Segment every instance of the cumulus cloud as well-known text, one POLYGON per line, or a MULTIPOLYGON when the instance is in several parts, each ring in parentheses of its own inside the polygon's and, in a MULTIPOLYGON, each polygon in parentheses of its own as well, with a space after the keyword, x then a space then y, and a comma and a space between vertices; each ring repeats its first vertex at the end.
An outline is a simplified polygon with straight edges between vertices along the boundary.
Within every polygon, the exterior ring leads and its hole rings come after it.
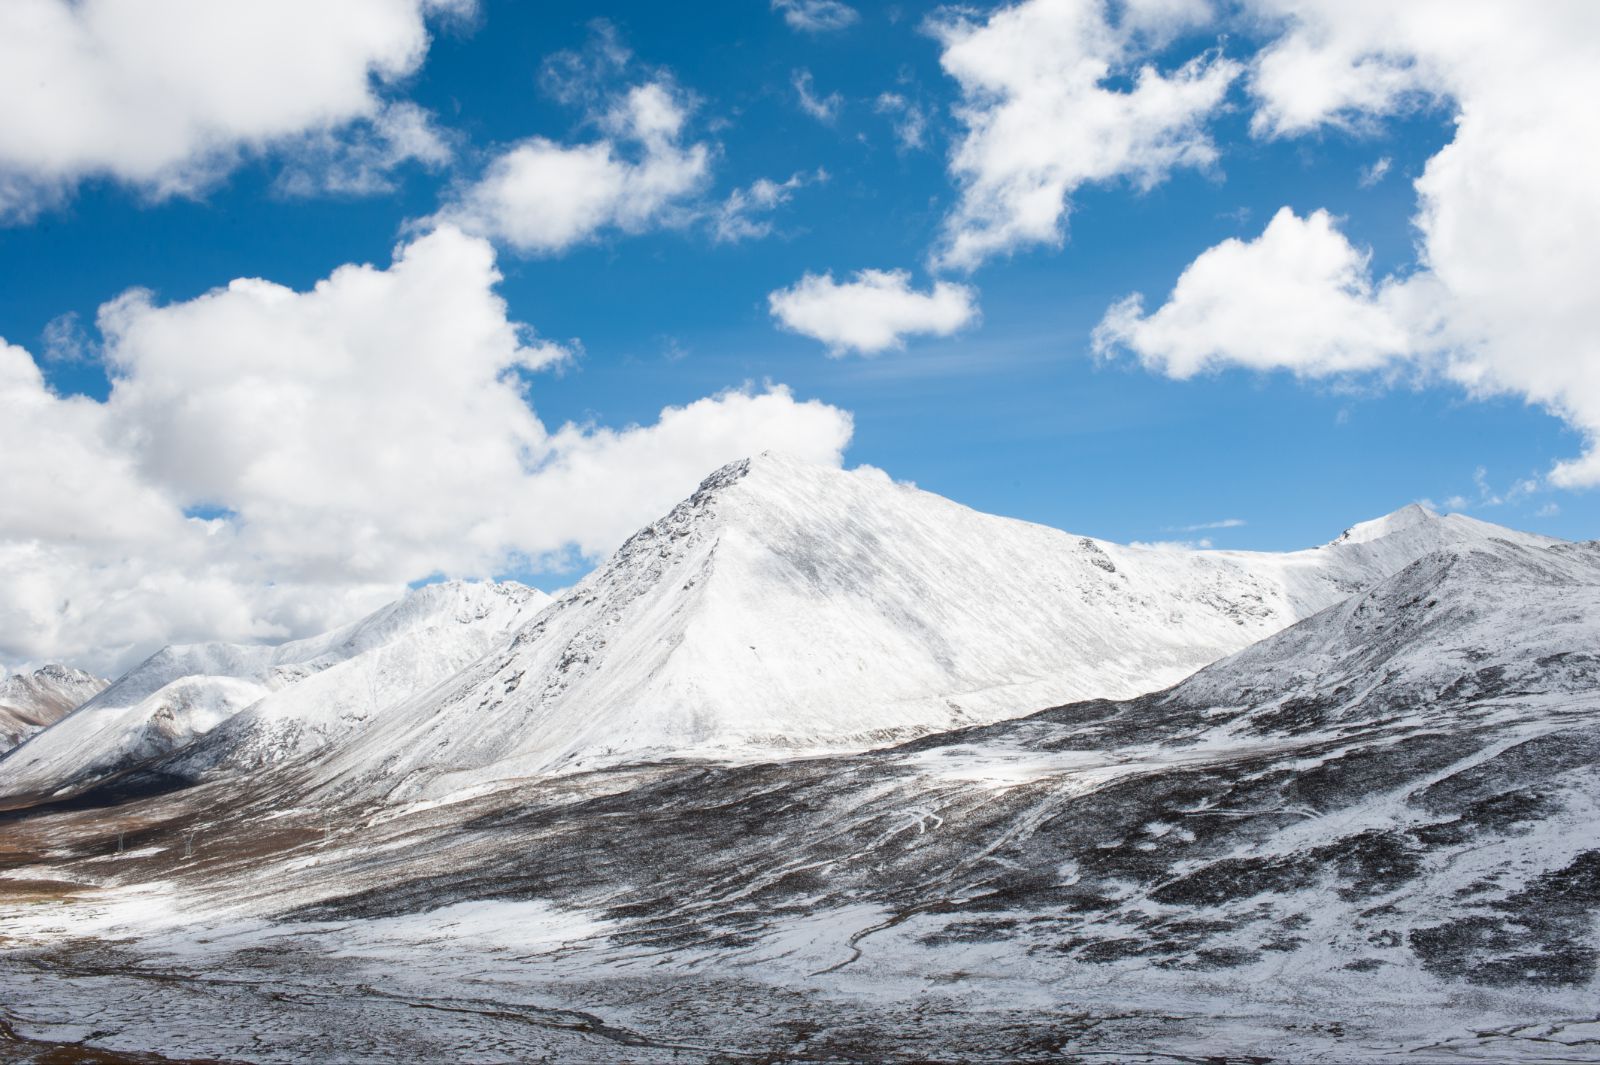
POLYGON ((769 294, 769 312, 787 329, 827 343, 830 355, 839 356, 851 351, 870 356, 887 349, 903 347, 907 335, 949 336, 978 319, 977 290, 965 285, 940 280, 924 293, 912 290, 907 270, 866 270, 858 271, 850 282, 836 282, 830 272, 820 275, 808 273, 792 287, 769 294))
POLYGON ((1218 155, 1204 127, 1240 71, 1238 64, 1209 51, 1166 73, 1145 58, 1175 31, 1207 16, 1205 4, 1152 0, 1126 5, 1115 23, 1105 0, 1025 0, 976 23, 962 13, 935 18, 929 27, 942 45, 941 65, 960 86, 963 100, 954 112, 967 131, 950 158, 950 172, 960 188, 960 201, 946 220, 937 264, 971 270, 990 257, 1032 244, 1060 244, 1072 192, 1087 183, 1126 177, 1142 189, 1156 185, 1175 167, 1209 167, 1218 155))
POLYGON ((1093 334, 1094 349, 1104 357, 1120 347, 1133 351, 1147 367, 1180 379, 1230 363, 1260 369, 1287 367, 1311 377, 1374 368, 1413 352, 1414 331, 1407 316, 1414 304, 1410 288, 1391 283, 1376 289, 1370 277, 1369 256, 1351 245, 1324 211, 1303 219, 1284 207, 1253 242, 1230 239, 1206 251, 1184 270, 1164 306, 1146 315, 1140 294, 1131 295, 1111 307, 1093 334))
POLYGON ((770 447, 837 464, 852 431, 849 414, 774 386, 745 386, 666 410, 650 425, 545 427, 530 405, 531 374, 570 355, 507 317, 490 244, 446 227, 399 248, 391 266, 344 265, 307 292, 248 278, 188 301, 163 305, 135 290, 103 306, 98 319, 113 387, 105 402, 51 393, 29 353, 0 344, 0 452, 29 459, 0 465, 0 660, 68 659, 111 671, 166 641, 201 638, 266 639, 315 632, 396 595, 406 582, 433 574, 484 575, 606 550, 684 495, 716 465, 770 447))
POLYGON ((1513 7, 1491 2, 1424 0, 1402 4, 1350 3, 1345 0, 1257 0, 1255 5, 1277 35, 1253 62, 1249 89, 1258 103, 1252 126, 1263 137, 1287 137, 1330 127, 1359 128, 1440 101, 1454 110, 1454 136, 1417 179, 1419 258, 1415 271, 1375 282, 1365 262, 1322 215, 1303 222, 1283 212, 1252 246, 1229 242, 1203 253, 1185 273, 1167 306, 1148 316, 1126 300, 1108 314, 1101 336, 1132 347, 1150 366, 1180 375, 1231 362, 1317 374, 1358 371, 1397 361, 1452 380, 1476 395, 1511 394, 1546 407, 1586 436, 1586 453, 1554 467, 1549 478, 1560 486, 1600 485, 1600 315, 1591 280, 1600 274, 1600 245, 1586 235, 1600 231, 1600 120, 1590 102, 1600 94, 1600 7, 1582 2, 1513 7), (1286 297, 1323 328, 1300 329, 1268 305, 1286 297), (1266 318, 1267 339, 1246 334, 1238 317, 1255 309, 1266 318), (1220 276, 1231 265, 1238 290, 1223 294, 1220 276), (1272 277, 1268 260, 1291 276, 1272 277), (1191 339, 1177 337, 1179 326, 1195 330, 1191 339))
POLYGON ((285 0, 259 5, 216 4, 207 0, 164 0, 136 5, 110 0, 8 0, 0 10, 0 149, 0 218, 23 219, 66 198, 81 179, 100 176, 126 183, 154 197, 193 193, 230 171, 247 153, 312 146, 354 124, 385 143, 387 166, 407 157, 404 141, 384 136, 387 108, 382 89, 419 69, 429 45, 426 21, 431 15, 471 12, 474 0, 285 0))
POLYGON ((632 88, 600 118, 604 137, 586 144, 563 145, 542 137, 529 138, 494 158, 479 180, 463 188, 431 221, 444 222, 502 242, 525 254, 555 254, 611 229, 633 234, 660 225, 684 224, 694 216, 683 205, 703 189, 710 175, 711 149, 706 143, 684 143, 687 104, 669 82, 657 80, 632 88))
POLYGON ((837 0, 772 0, 772 10, 781 13, 785 21, 791 28, 802 32, 817 33, 841 30, 855 23, 859 18, 859 13, 853 8, 837 0))
POLYGON ((1179 33, 1209 23, 1213 17, 1211 0, 1122 0, 1122 25, 1127 29, 1147 34, 1154 43, 1166 42, 1179 33))

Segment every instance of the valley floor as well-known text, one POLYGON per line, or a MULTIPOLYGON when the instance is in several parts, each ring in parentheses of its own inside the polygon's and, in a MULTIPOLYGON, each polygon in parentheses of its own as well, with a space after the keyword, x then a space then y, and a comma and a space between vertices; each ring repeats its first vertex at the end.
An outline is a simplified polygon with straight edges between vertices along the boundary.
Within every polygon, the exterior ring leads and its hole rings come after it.
MULTIPOLYGON (((127 1053, 101 1060, 380 1061, 986 1061, 1594 1061, 1600 1041, 1600 1016, 1570 995, 1422 994, 1376 1003, 1358 978, 1338 986, 1298 987, 1281 975, 1114 978, 1083 965, 1037 966, 1009 951, 919 948, 913 928, 885 930, 843 971, 802 973, 808 964, 852 957, 852 925, 870 914, 839 914, 781 930, 779 939, 812 939, 779 963, 757 956, 614 952, 580 941, 524 953, 466 942, 448 912, 399 927, 387 921, 203 929, 182 945, 87 938, 44 950, 10 948, 0 966, 6 997, 0 1052, 11 1059, 49 1061, 66 1046, 127 1053)), ((505 913, 479 912, 478 920, 538 923, 525 904, 505 903, 505 913)))
MULTIPOLYGON (((1269 834, 1281 845, 1313 818, 1326 838, 1399 821, 1388 784, 1455 778, 1550 736, 1484 734, 1441 750, 1397 733, 1386 761, 1317 740, 1256 742, 1224 751, 1125 746, 1108 753, 1050 749, 1042 735, 1069 736, 1089 719, 1104 740, 1126 706, 1087 703, 1062 720, 1033 719, 873 754, 738 767, 638 766, 405 809, 290 808, 267 783, 239 793, 214 784, 109 805, 7 814, 0 871, 0 1057, 25 1061, 366 1061, 753 1062, 818 1061, 1418 1062, 1600 1060, 1592 965, 1518 914, 1497 950, 1529 967, 1519 980, 1462 978, 1466 946, 1427 950, 1430 929, 1475 928, 1461 903, 1443 907, 1417 863, 1457 869, 1447 888, 1499 875, 1511 894, 1542 882, 1535 857, 1568 871, 1566 888, 1586 891, 1585 831, 1547 809, 1548 824, 1474 842, 1393 855, 1398 871, 1369 866, 1345 877, 1338 856, 1300 870, 1293 884, 1195 879, 1213 864, 1173 858, 1269 834), (1362 773, 1364 792, 1264 798, 1243 783, 1292 764, 1306 783, 1317 760, 1362 773), (1176 822, 1174 804, 1227 831, 1215 839, 1176 822)), ((1596 900, 1584 896, 1574 915, 1586 922, 1596 900)))

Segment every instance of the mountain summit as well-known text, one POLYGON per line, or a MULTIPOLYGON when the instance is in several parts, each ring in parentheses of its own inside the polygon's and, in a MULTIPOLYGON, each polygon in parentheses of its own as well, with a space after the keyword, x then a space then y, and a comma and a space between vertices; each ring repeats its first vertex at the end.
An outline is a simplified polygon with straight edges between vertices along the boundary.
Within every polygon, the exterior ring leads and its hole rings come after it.
POLYGON ((50 663, 30 673, 17 673, 0 681, 0 755, 59 719, 106 687, 107 681, 76 668, 50 663))
POLYGON ((516 635, 510 645, 391 715, 381 730, 365 730, 323 768, 334 777, 365 789, 432 794, 509 777, 660 756, 755 757, 776 752, 854 749, 1080 699, 1127 697, 1156 690, 1380 580, 1430 550, 1496 535, 1543 545, 1551 541, 1477 523, 1394 515, 1324 548, 1281 554, 1123 546, 972 510, 865 468, 845 472, 768 453, 718 469, 675 510, 637 532, 609 560, 516 635))

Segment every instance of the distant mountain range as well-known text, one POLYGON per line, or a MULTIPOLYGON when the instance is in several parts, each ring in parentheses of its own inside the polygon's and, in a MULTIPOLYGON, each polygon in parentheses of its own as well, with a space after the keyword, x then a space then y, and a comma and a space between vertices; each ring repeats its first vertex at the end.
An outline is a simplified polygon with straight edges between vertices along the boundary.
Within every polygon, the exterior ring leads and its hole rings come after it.
POLYGON ((555 602, 518 585, 433 585, 335 633, 272 647, 210 644, 166 648, 131 671, 75 714, 0 762, 0 795, 60 793, 160 758, 159 771, 190 779, 325 751, 320 779, 371 796, 430 796, 530 775, 666 757, 736 759, 870 747, 1082 698, 1123 698, 1158 689, 1382 579, 1429 551, 1496 538, 1536 546, 1554 541, 1414 506, 1349 530, 1329 545, 1283 554, 1119 545, 974 511, 869 470, 843 471, 765 454, 714 472, 691 498, 632 537, 612 558, 555 602))
POLYGON ((18 673, 0 680, 0 755, 29 737, 54 723, 107 686, 106 680, 69 666, 50 664, 29 673, 18 673))
POLYGON ((227 722, 227 741, 194 753, 197 762, 249 766, 318 747, 349 734, 396 703, 430 687, 500 643, 549 601, 544 593, 515 584, 449 582, 425 586, 362 619, 324 635, 270 646, 211 643, 167 647, 150 657, 43 732, 0 760, 0 796, 70 792, 189 745, 227 722))

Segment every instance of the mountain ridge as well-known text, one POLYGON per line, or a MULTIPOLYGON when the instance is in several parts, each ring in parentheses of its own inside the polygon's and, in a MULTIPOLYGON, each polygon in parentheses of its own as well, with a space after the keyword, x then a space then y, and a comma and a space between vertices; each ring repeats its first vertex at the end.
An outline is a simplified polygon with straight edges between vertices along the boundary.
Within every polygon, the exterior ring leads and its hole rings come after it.
POLYGON ((57 721, 105 688, 110 682, 74 667, 51 663, 27 673, 16 673, 0 680, 0 756, 33 735, 57 721))
POLYGON ((1123 545, 973 510, 866 467, 845 471, 765 453, 714 470, 686 500, 641 529, 561 598, 509 614, 464 645, 441 643, 437 634, 384 642, 442 611, 461 633, 476 611, 459 584, 430 585, 342 629, 275 648, 206 644, 166 649, 117 681, 86 712, 134 701, 98 740, 70 721, 0 764, 0 793, 42 791, 139 763, 182 782, 312 759, 312 777, 339 794, 430 796, 524 776, 656 758, 740 759, 858 750, 1084 698, 1126 698, 1159 689, 1378 582, 1430 550, 1499 537, 1534 548, 1558 541, 1413 506, 1353 527, 1330 543, 1296 552, 1195 551, 1171 546, 1123 545), (38 757, 53 744, 77 754, 38 757))
MULTIPOLYGON (((426 686, 490 648, 498 636, 545 606, 547 595, 513 582, 453 582, 423 586, 362 618, 323 634, 275 645, 239 645, 216 642, 170 646, 155 653, 65 717, 0 759, 0 796, 53 791, 64 786, 77 787, 180 748, 263 701, 283 711, 279 718, 292 718, 297 711, 319 718, 319 709, 288 694, 303 685, 331 702, 326 708, 337 720, 351 689, 370 689, 374 701, 379 687, 392 699, 396 685, 352 674, 352 665, 401 641, 413 655, 408 664, 398 652, 391 660, 392 668, 405 670, 394 682, 426 686), (331 670, 345 683, 311 683, 331 670)), ((368 706, 369 716, 384 708, 368 706)))
POLYGON ((502 771, 507 778, 632 758, 757 756, 770 753, 856 749, 1080 698, 1125 697, 1160 688, 1381 579, 1429 549, 1494 533, 1536 546, 1551 539, 1425 514, 1385 534, 1281 554, 1126 546, 973 510, 865 468, 836 470, 766 453, 719 468, 671 512, 646 526, 510 642, 428 697, 398 709, 385 735, 359 734, 325 771, 357 788, 434 794, 457 783, 476 788, 502 771))

